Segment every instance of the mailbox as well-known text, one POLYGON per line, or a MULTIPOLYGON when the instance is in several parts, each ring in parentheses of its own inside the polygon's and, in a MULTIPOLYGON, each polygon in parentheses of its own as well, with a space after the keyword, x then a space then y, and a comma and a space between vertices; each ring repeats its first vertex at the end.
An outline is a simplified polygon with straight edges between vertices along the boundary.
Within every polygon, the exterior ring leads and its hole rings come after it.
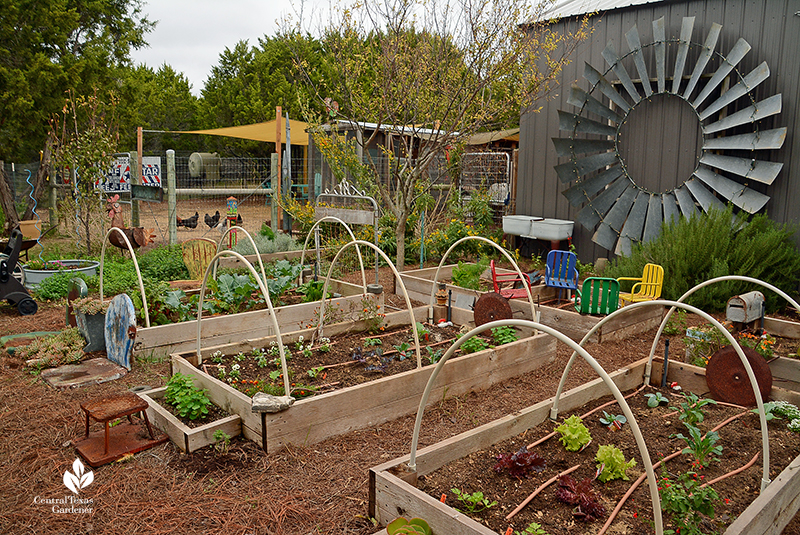
POLYGON ((726 319, 732 322, 747 323, 757 320, 761 317, 762 309, 764 302, 764 296, 761 292, 755 291, 731 297, 727 302, 726 311, 726 319))

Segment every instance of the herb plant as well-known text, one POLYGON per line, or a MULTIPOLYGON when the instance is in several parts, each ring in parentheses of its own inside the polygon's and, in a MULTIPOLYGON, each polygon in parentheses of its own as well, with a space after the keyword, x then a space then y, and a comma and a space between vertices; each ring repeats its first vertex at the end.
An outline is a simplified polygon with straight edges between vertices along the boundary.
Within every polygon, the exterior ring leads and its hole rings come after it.
POLYGON ((475 514, 497 505, 497 501, 490 502, 480 490, 470 494, 461 491, 457 488, 452 488, 450 492, 453 492, 463 508, 463 510, 457 509, 459 511, 471 514, 475 514))
POLYGON ((492 470, 499 474, 506 473, 511 477, 518 479, 530 477, 530 471, 541 472, 546 466, 546 460, 534 452, 529 452, 524 445, 520 450, 515 453, 502 454, 497 456, 497 462, 492 470))
POLYGON ((486 341, 481 338, 477 336, 472 336, 463 343, 460 347, 461 351, 465 354, 468 354, 484 350, 489 347, 486 341))
POLYGON ((482 258, 475 264, 470 264, 459 261, 458 266, 453 268, 452 273, 453 284, 463 288, 478 290, 480 289, 480 276, 485 272, 489 265, 489 258, 482 258))
POLYGON ((695 426, 704 420, 704 413, 701 408, 710 403, 716 405, 716 401, 708 398, 702 399, 693 393, 683 393, 684 401, 680 403, 678 407, 670 407, 670 409, 679 411, 679 419, 685 424, 691 426, 695 426))
POLYGON ((681 474, 674 480, 669 477, 666 472, 662 472, 658 488, 662 509, 670 519, 675 529, 674 531, 665 531, 665 533, 679 533, 683 535, 701 535, 707 532, 701 528, 705 516, 713 519, 715 512, 715 505, 720 499, 716 491, 710 486, 702 487, 696 472, 685 472, 681 474))
POLYGON ((719 439, 719 433, 711 431, 703 435, 702 431, 696 427, 684 423, 690 436, 684 436, 681 432, 673 436, 686 442, 687 446, 682 452, 684 454, 693 454, 697 462, 704 467, 708 466, 713 457, 721 454, 723 449, 721 445, 716 445, 719 439))
POLYGON ((519 338, 514 328, 510 326, 501 326, 490 329, 495 343, 498 347, 500 345, 507 344, 518 340, 519 338))
POLYGON ((612 445, 600 445, 595 460, 597 463, 597 468, 601 471, 597 478, 604 483, 610 480, 618 479, 629 480, 625 470, 636 465, 635 459, 626 462, 622 451, 612 445))
POLYGON ((604 517, 606 513, 604 506, 599 501, 600 496, 592 488, 590 479, 586 478, 580 481, 576 481, 570 474, 559 477, 558 484, 559 486, 556 492, 557 499, 565 503, 577 506, 573 512, 574 516, 587 522, 604 517))
POLYGON ((170 379, 167 383, 164 398, 166 402, 174 406, 180 416, 194 420, 205 418, 208 414, 208 407, 211 403, 204 390, 198 388, 193 384, 192 376, 176 373, 170 379))
POLYGON ((559 439, 565 447, 567 451, 579 451, 591 441, 591 436, 589 430, 582 422, 581 417, 574 415, 568 418, 554 430, 561 435, 559 439))

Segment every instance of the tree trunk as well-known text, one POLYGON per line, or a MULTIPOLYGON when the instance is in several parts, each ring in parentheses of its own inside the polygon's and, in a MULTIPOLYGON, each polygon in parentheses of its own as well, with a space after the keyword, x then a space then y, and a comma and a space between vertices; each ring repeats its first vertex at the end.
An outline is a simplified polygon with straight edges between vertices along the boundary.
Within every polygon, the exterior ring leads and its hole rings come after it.
POLYGON ((405 234, 407 223, 407 213, 403 213, 401 216, 397 217, 396 232, 397 247, 396 264, 396 269, 400 272, 404 271, 405 257, 405 234))
POLYGON ((0 207, 5 215, 5 224, 2 230, 2 234, 6 235, 10 234, 10 230, 17 227, 19 222, 19 218, 17 214, 13 196, 10 186, 8 182, 8 178, 4 170, 4 162, 0 161, 0 207))

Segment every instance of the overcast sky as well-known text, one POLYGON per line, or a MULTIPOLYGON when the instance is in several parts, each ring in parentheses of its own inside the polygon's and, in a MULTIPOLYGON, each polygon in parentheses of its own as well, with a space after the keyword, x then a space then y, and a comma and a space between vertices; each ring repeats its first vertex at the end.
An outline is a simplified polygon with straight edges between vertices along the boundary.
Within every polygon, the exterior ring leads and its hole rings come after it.
MULTIPOLYGON (((212 67, 218 64, 219 57, 226 47, 232 49, 239 40, 248 40, 251 46, 257 45, 259 37, 274 34, 278 26, 278 21, 300 9, 300 0, 149 0, 143 7, 143 11, 151 21, 158 21, 156 28, 144 37, 150 46, 133 52, 132 57, 135 64, 145 64, 156 70, 165 63, 186 76, 192 86, 192 92, 199 96, 212 67)), ((305 0, 303 19, 308 20, 319 17, 322 9, 328 6, 328 0, 305 0)))

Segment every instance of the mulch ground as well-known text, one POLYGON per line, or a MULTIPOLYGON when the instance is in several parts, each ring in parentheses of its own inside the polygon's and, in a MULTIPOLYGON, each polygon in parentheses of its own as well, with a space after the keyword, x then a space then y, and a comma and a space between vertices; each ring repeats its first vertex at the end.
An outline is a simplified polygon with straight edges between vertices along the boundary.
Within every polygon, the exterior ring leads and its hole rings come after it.
MULTIPOLYGON (((63 485, 64 473, 72 470, 77 455, 70 441, 83 435, 83 420, 79 405, 86 400, 141 385, 164 386, 169 376, 169 363, 137 360, 131 373, 111 383, 60 391, 47 386, 11 355, 0 355, 0 442, 0 498, 3 504, 0 532, 50 534, 75 533, 289 534, 304 535, 313 533, 367 535, 378 531, 367 516, 368 468, 408 453, 415 415, 411 415, 309 446, 298 445, 267 455, 253 443, 241 438, 232 439, 230 451, 223 455, 209 447, 186 456, 170 443, 139 453, 129 459, 93 470, 94 480, 76 496, 63 485), (83 507, 91 512, 69 512, 83 507), (52 503, 66 498, 67 504, 52 503)), ((532 374, 507 381, 486 390, 443 400, 425 413, 421 435, 420 448, 440 441, 552 396, 571 351, 559 343, 556 361, 532 374)), ((63 328, 64 306, 41 303, 37 315, 20 319, 15 309, 4 303, 0 305, 0 335, 36 331, 55 331, 63 328)), ((608 370, 614 370, 647 356, 655 330, 616 343, 590 344, 586 349, 608 370)), ((569 376, 568 389, 597 377, 587 365, 579 362, 569 376)), ((684 347, 675 336, 670 352, 681 356, 684 347)), ((797 519, 783 531, 787 534, 800 533, 797 519)), ((384 273, 380 280, 386 289, 393 286, 384 273)), ((648 526, 639 525, 636 532, 649 533, 648 526)), ((750 470, 761 471, 758 463, 750 470)), ((585 533, 582 526, 573 533, 585 533)), ((639 499, 640 510, 647 508, 639 499)))

